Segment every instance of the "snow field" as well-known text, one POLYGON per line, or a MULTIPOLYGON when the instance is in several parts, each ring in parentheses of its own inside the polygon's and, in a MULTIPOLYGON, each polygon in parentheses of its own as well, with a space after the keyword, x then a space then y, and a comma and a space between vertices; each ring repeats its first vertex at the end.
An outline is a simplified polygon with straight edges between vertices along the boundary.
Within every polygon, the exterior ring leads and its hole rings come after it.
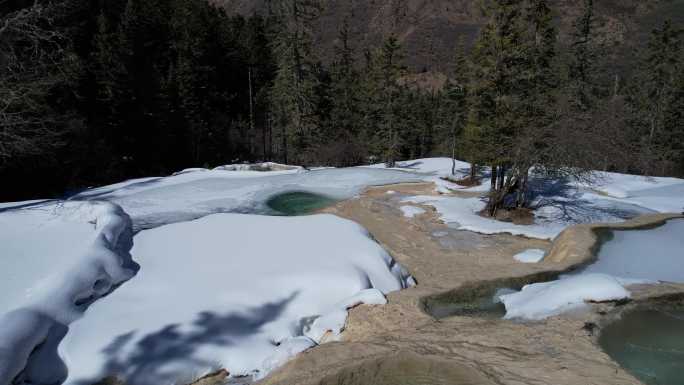
POLYGON ((131 223, 127 215, 117 206, 104 202, 67 202, 58 204, 49 203, 4 213, 0 217, 0 242, 3 246, 2 270, 4 279, 0 283, 0 289, 3 293, 0 303, 0 384, 7 385, 21 372, 23 382, 40 384, 58 383, 66 377, 66 368, 57 354, 57 346, 70 324, 82 316, 89 304, 108 293, 117 285, 131 278, 135 273, 136 265, 131 262, 128 253, 131 243, 131 223))
POLYGON ((87 316, 76 323, 59 348, 70 368, 67 384, 79 384, 113 372, 129 383, 138 385, 169 384, 182 380, 188 373, 205 374, 219 366, 228 369, 232 375, 252 375, 259 379, 293 355, 320 342, 327 331, 337 337, 344 327, 348 309, 360 303, 385 304, 384 293, 404 288, 413 284, 413 280, 358 224, 330 215, 317 215, 302 217, 276 217, 234 214, 216 214, 194 221, 173 224, 138 233, 132 253, 141 266, 138 276, 92 306, 87 316))

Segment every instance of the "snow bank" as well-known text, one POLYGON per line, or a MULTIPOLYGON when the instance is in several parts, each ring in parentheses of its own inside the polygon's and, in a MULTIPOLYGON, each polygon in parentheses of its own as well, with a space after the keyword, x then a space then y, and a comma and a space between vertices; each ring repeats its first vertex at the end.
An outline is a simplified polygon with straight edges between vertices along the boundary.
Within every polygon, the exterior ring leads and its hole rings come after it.
POLYGON ((214 168, 214 170, 235 171, 259 171, 263 172, 282 171, 293 171, 304 170, 303 166, 298 166, 282 164, 273 162, 260 162, 262 163, 242 164, 235 164, 225 165, 214 168))
POLYGON ((595 185, 590 186, 582 185, 616 198, 627 198, 632 196, 639 195, 639 192, 681 184, 683 183, 682 179, 665 177, 656 177, 614 173, 608 172, 597 172, 595 185))
POLYGON ((303 330, 305 336, 317 343, 320 344, 325 334, 329 332, 336 338, 339 337, 344 328, 348 313, 348 310, 362 304, 375 305, 385 305, 387 301, 383 293, 376 289, 366 289, 347 299, 334 306, 334 309, 328 313, 314 320, 310 326, 305 326, 303 330))
POLYGON ((260 378, 295 354, 317 343, 328 331, 337 336, 344 327, 347 309, 359 303, 385 303, 383 294, 414 284, 412 279, 358 224, 330 215, 317 215, 302 217, 277 217, 231 214, 217 214, 194 221, 174 224, 138 233, 133 252, 142 267, 138 275, 109 296, 92 305, 87 315, 76 323, 59 348, 70 368, 67 384, 80 384, 110 374, 120 375, 127 383, 139 385, 166 384, 184 380, 188 374, 200 375, 219 367, 226 367, 232 375, 253 375, 260 378))
POLYGON ((429 205, 434 207, 439 214, 441 219, 452 227, 463 230, 467 230, 485 234, 508 233, 515 235, 522 235, 534 238, 547 239, 552 239, 566 227, 566 223, 550 221, 532 225, 518 225, 508 222, 499 221, 478 215, 485 207, 485 202, 479 198, 469 198, 438 196, 414 196, 403 199, 403 202, 429 205))
POLYGON ((121 206, 133 219, 135 230, 148 229, 167 224, 196 219, 209 214, 227 212, 251 213, 258 212, 269 213, 265 203, 270 198, 278 194, 295 191, 303 191, 324 195, 336 199, 349 199, 369 186, 406 182, 417 182, 421 180, 416 174, 393 170, 380 170, 368 168, 352 168, 350 169, 328 169, 312 171, 293 170, 269 172, 216 170, 186 173, 164 178, 146 179, 139 182, 131 181, 89 190, 77 195, 72 199, 94 199, 111 201, 121 206))
MULTIPOLYGON (((447 194, 453 191, 464 190, 479 192, 483 192, 488 190, 488 184, 484 184, 473 186, 462 186, 444 179, 447 177, 454 180, 464 179, 470 175, 470 163, 455 160, 455 174, 451 174, 452 168, 452 158, 440 157, 442 158, 426 158, 396 162, 395 167, 389 169, 409 171, 423 174, 423 181, 435 183, 437 193, 443 194, 447 194)), ((382 169, 386 167, 384 163, 380 163, 365 167, 382 169)), ((486 180, 487 176, 482 177, 486 180)))
MULTIPOLYGON (((443 178, 459 179, 466 178, 469 174, 471 164, 456 160, 456 175, 451 175, 452 160, 448 158, 429 158, 397 162, 395 170, 409 170, 422 176, 423 182, 434 182, 438 196, 419 196, 408 198, 405 202, 428 204, 434 206, 444 221, 456 228, 488 234, 505 233, 543 239, 552 239, 568 226, 581 223, 618 222, 643 214, 659 212, 680 212, 684 210, 684 180, 675 178, 647 177, 614 173, 596 172, 595 184, 590 185, 573 181, 544 179, 533 175, 530 181, 532 199, 531 206, 535 208, 535 225, 524 226, 501 222, 483 217, 478 214, 486 205, 481 198, 468 198, 451 194, 456 191, 463 191, 483 193, 489 190, 489 168, 482 169, 483 184, 471 187, 458 185, 443 178)), ((384 164, 376 164, 368 167, 378 169, 386 168, 384 164)))
POLYGON ((0 261, 0 270, 4 273, 0 285, 0 351, 0 385, 7 385, 22 371, 21 380, 30 383, 58 383, 66 377, 66 369, 56 353, 57 347, 69 324, 78 319, 92 302, 109 293, 116 286, 132 277, 137 270, 128 253, 132 238, 130 218, 117 206, 103 202, 70 202, 31 205, 27 208, 0 213, 0 242, 3 246, 3 257, 0 261))
POLYGON ((505 319, 516 319, 539 320, 584 306, 587 301, 598 302, 630 298, 630 294, 616 278, 603 274, 582 274, 550 282, 525 285, 522 290, 516 293, 499 296, 506 308, 505 319))
MULTIPOLYGON (((484 198, 465 198, 458 196, 414 196, 405 198, 403 202, 431 205, 436 209, 443 221, 456 228, 487 234, 507 233, 542 239, 553 239, 568 226, 581 223, 615 223, 644 214, 654 213, 661 208, 673 208, 682 201, 675 194, 660 197, 648 196, 657 203, 645 204, 644 198, 639 202, 634 199, 620 199, 605 197, 595 193, 584 191, 572 191, 557 195, 550 192, 533 200, 532 206, 536 208, 534 225, 522 225, 490 219, 479 214, 486 206, 484 198)), ((680 185, 684 187, 684 181, 680 185)), ((680 186, 674 185, 669 188, 680 186)))
POLYGON ((407 205, 403 205, 405 206, 400 206, 400 208, 402 212, 405 217, 412 218, 418 215, 425 213, 425 210, 419 207, 407 205))
POLYGON ((514 254, 514 259, 520 262, 525 263, 537 263, 541 261, 544 257, 546 253, 544 250, 538 249, 529 249, 515 255, 514 254))

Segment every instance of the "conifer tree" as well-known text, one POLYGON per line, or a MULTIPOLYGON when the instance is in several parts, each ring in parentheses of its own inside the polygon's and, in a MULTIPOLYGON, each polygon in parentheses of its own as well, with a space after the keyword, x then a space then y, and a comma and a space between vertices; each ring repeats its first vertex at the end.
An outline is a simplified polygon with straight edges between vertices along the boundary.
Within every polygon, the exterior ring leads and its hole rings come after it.
POLYGON ((527 194, 529 171, 535 165, 538 172, 550 171, 554 172, 563 166, 557 163, 556 147, 553 139, 557 133, 553 125, 557 118, 555 106, 560 80, 556 63, 556 46, 557 34, 551 10, 546 0, 528 0, 524 5, 523 13, 527 26, 523 42, 523 70, 526 75, 521 83, 522 91, 519 113, 522 123, 515 134, 515 147, 513 151, 513 171, 517 175, 515 207, 524 207, 527 203, 527 194))
MULTIPOLYGON (((461 136, 468 116, 467 92, 469 80, 469 66, 468 59, 466 55, 463 38, 460 38, 455 51, 455 55, 452 73, 448 79, 443 92, 444 98, 444 102, 442 106, 442 114, 445 125, 449 134, 447 139, 449 142, 450 153, 452 160, 452 168, 451 173, 455 176, 456 168, 456 159, 458 144, 458 137, 461 136)), ((471 172, 471 179, 474 179, 477 165, 473 162, 471 172)))
POLYGON ((640 129, 643 168, 650 173, 665 174, 669 165, 671 167, 681 160, 682 144, 681 139, 684 123, 681 118, 682 73, 684 72, 684 51, 681 39, 684 34, 682 30, 677 28, 668 20, 659 28, 654 28, 642 58, 631 95, 630 101, 636 113, 637 119, 636 123, 640 129))
POLYGON ((385 41, 380 49, 375 52, 371 61, 371 70, 375 96, 373 103, 378 115, 376 143, 382 154, 382 159, 388 167, 394 167, 400 148, 402 122, 399 120, 401 105, 400 100, 402 89, 399 82, 405 71, 405 67, 401 64, 402 59, 401 46, 397 38, 391 34, 385 41))
POLYGON ((354 165, 362 162, 366 143, 362 140, 366 134, 363 129, 362 92, 359 72, 356 66, 354 47, 351 46, 349 24, 347 19, 345 19, 339 32, 338 43, 335 48, 335 55, 330 72, 331 80, 328 95, 330 106, 329 131, 326 135, 327 149, 340 158, 335 162, 344 165, 354 165))
POLYGON ((597 85, 594 78, 596 73, 597 49, 597 44, 595 40, 596 18, 594 14, 594 0, 582 0, 582 8, 580 16, 574 21, 571 36, 570 59, 568 85, 570 93, 570 103, 574 110, 578 112, 586 112, 596 105, 595 97, 597 92, 597 85))
POLYGON ((279 27, 273 37, 273 50, 277 60, 277 71, 271 93, 277 124, 280 128, 281 152, 284 163, 290 162, 290 154, 294 154, 296 160, 305 160, 319 132, 316 132, 317 124, 314 114, 316 101, 315 96, 318 80, 317 68, 313 50, 313 25, 322 8, 317 0, 279 0, 273 5, 279 27))
POLYGON ((513 187, 516 181, 509 169, 513 164, 511 155, 514 148, 514 137, 521 124, 519 112, 525 73, 524 68, 524 48, 523 20, 521 16, 521 0, 495 0, 492 6, 490 20, 482 31, 473 51, 473 87, 471 100, 472 106, 468 126, 469 134, 476 139, 470 142, 479 146, 480 159, 470 159, 475 163, 485 162, 491 165, 491 187, 487 207, 488 214, 494 216, 503 203, 506 196, 513 187))

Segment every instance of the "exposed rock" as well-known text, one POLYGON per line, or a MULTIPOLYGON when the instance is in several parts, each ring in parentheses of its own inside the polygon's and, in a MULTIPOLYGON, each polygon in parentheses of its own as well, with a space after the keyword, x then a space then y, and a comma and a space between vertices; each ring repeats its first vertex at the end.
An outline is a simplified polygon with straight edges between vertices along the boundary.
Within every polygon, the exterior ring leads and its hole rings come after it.
POLYGON ((204 376, 196 381, 189 385, 220 385, 224 384, 226 380, 229 375, 228 371, 224 369, 221 369, 217 371, 204 376))
MULTIPOLYGON (((342 202, 326 211, 360 222, 417 280, 419 286, 388 294, 388 304, 384 306, 362 306, 350 311, 342 341, 319 346, 304 353, 269 376, 261 383, 277 385, 429 384, 586 385, 639 385, 639 381, 625 371, 601 350, 596 341, 600 328, 616 314, 653 298, 684 298, 684 285, 647 285, 630 287, 634 300, 625 306, 612 303, 591 304, 589 311, 554 317, 536 323, 517 323, 498 319, 456 316, 436 320, 422 310, 426 297, 457 295, 482 286, 483 291, 503 283, 518 285, 537 280, 548 280, 565 270, 590 261, 598 238, 595 229, 613 225, 581 225, 566 230, 552 243, 504 234, 490 236, 451 229, 439 221, 433 209, 409 221, 397 210, 402 194, 420 195, 432 194, 435 186, 427 184, 412 184, 370 189, 358 199, 342 202), (549 256, 537 264, 519 264, 511 256, 529 248, 550 249, 549 256), (413 382, 400 382, 406 377, 413 382), (388 189, 397 193, 387 195, 388 189)), ((640 218, 617 226, 641 226, 671 218, 668 214, 640 218)))

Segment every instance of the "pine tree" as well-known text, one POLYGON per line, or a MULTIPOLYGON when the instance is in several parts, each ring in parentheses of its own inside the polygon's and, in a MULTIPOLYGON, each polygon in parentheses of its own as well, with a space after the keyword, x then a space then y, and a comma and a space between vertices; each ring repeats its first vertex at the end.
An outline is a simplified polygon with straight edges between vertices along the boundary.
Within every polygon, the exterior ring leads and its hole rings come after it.
POLYGON ((684 62, 681 37, 684 31, 673 26, 670 21, 665 21, 662 27, 653 30, 635 79, 637 86, 632 91, 630 101, 637 114, 637 125, 641 126, 642 149, 644 169, 652 173, 663 174, 667 172, 668 165, 677 163, 681 153, 681 133, 683 124, 680 113, 682 89, 682 72, 684 72, 684 62))
POLYGON ((399 154, 402 123, 399 118, 402 105, 400 101, 402 90, 399 81, 406 71, 401 62, 403 58, 399 42, 396 37, 392 35, 386 39, 381 48, 375 52, 370 61, 371 65, 370 72, 372 77, 370 80, 373 85, 374 96, 373 105, 377 112, 378 118, 376 137, 376 144, 382 155, 382 159, 388 167, 394 167, 396 161, 399 154))
POLYGON ((339 158, 334 162, 344 166, 356 165, 362 162, 366 144, 363 140, 366 134, 363 130, 362 91, 359 80, 360 74, 357 68, 354 53, 354 49, 351 45, 350 39, 349 22, 345 19, 339 33, 338 43, 335 48, 335 57, 330 69, 331 81, 328 96, 330 106, 329 131, 326 135, 327 150, 339 158))
MULTIPOLYGON (((466 55, 463 39, 461 38, 456 48, 453 68, 451 76, 447 81, 443 94, 444 101, 441 114, 445 125, 449 133, 448 137, 450 152, 452 159, 452 175, 455 175, 456 169, 456 154, 458 146, 458 137, 462 135, 468 115, 467 93, 469 80, 469 66, 468 59, 466 55)), ((477 165, 473 162, 471 173, 471 179, 475 177, 475 172, 477 165)))
POLYGON ((581 14, 574 22, 571 37, 569 76, 570 102, 575 111, 581 112, 585 112, 596 106, 596 102, 597 86, 594 79, 596 71, 597 52, 595 39, 596 19, 594 13, 594 0, 582 0, 582 10, 581 14))
POLYGON ((273 48, 277 61, 277 72, 271 92, 277 124, 280 128, 281 152, 283 161, 286 163, 291 160, 289 154, 296 154, 295 160, 306 161, 315 139, 320 133, 316 132, 317 124, 314 114, 316 101, 315 96, 318 80, 317 68, 312 46, 313 40, 313 24, 322 9, 317 0, 278 0, 274 6, 279 26, 274 37, 273 48))
POLYGON ((553 138, 557 134, 553 125, 558 118, 555 110, 557 93, 560 83, 559 71, 556 65, 556 52, 557 32, 553 22, 552 12, 546 0, 528 0, 523 10, 527 25, 523 45, 523 65, 525 76, 523 80, 519 114, 522 122, 515 135, 516 146, 513 150, 513 160, 517 194, 515 207, 524 207, 527 203, 527 193, 529 173, 532 166, 537 166, 537 172, 552 171, 562 168, 558 161, 553 138))
POLYGON ((468 134, 471 138, 471 145, 479 146, 480 159, 470 159, 475 163, 485 162, 491 164, 491 187, 487 207, 487 213, 493 217, 502 206, 505 198, 516 183, 515 173, 509 173, 511 166, 515 166, 512 157, 515 145, 514 138, 521 125, 520 116, 520 102, 525 84, 524 79, 525 73, 523 20, 521 16, 521 1, 513 0, 495 0, 491 12, 490 20, 482 31, 473 51, 473 87, 471 95, 472 108, 469 117, 468 134))

